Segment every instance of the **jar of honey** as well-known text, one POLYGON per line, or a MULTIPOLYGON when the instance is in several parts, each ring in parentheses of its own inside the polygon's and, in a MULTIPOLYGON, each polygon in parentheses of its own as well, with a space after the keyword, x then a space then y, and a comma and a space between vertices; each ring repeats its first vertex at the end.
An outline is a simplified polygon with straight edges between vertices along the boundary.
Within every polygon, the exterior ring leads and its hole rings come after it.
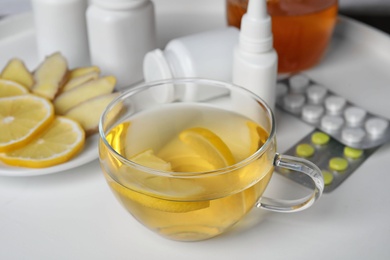
MULTIPOLYGON (((268 11, 272 19, 272 29, 274 40, 274 47, 278 54, 278 73, 292 73, 308 69, 316 65, 322 58, 326 50, 334 29, 337 17, 338 9, 338 0, 266 0, 268 11)), ((247 8, 248 0, 226 0, 227 16, 228 25, 240 27, 241 19, 247 8)))

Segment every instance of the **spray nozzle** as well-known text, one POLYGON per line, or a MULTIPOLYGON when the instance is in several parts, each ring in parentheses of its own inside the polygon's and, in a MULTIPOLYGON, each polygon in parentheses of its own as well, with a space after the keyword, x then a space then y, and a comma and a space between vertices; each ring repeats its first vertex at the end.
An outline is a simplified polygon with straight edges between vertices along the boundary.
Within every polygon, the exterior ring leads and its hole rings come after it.
POLYGON ((268 14, 266 6, 266 0, 258 0, 254 1, 250 0, 248 4, 247 11, 247 13, 246 13, 249 19, 260 19, 268 16, 268 14))
POLYGON ((267 10, 266 0, 249 0, 247 11, 242 18, 241 24, 240 41, 240 46, 244 51, 253 52, 262 52, 269 51, 272 47, 273 42, 272 38, 271 23, 270 15, 269 17, 267 10))

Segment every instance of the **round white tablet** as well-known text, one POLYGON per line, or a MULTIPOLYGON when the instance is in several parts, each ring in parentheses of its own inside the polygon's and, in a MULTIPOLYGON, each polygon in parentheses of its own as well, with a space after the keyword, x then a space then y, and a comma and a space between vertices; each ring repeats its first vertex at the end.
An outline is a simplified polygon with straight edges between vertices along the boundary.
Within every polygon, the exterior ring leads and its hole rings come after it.
POLYGON ((308 122, 314 123, 319 121, 325 110, 323 106, 317 105, 304 105, 302 109, 302 119, 308 122))
POLYGON ((366 134, 366 133, 363 129, 359 128, 348 128, 350 127, 343 129, 342 134, 342 139, 349 143, 357 143, 361 142, 364 138, 366 134))
POLYGON ((300 111, 302 107, 305 103, 305 96, 301 94, 290 94, 286 96, 285 96, 283 100, 284 108, 289 111, 295 113, 300 111))
POLYGON ((313 86, 309 86, 306 92, 307 94, 308 100, 310 103, 317 104, 321 104, 324 100, 327 94, 327 90, 325 87, 318 85, 311 85, 313 86))
POLYGON ((348 107, 344 112, 344 116, 348 125, 353 126, 358 126, 362 124, 367 114, 367 112, 363 109, 356 107, 348 107))
POLYGON ((371 118, 367 120, 365 124, 365 128, 369 135, 375 138, 375 137, 379 137, 384 134, 387 129, 388 125, 389 125, 389 121, 386 120, 381 118, 371 118))
POLYGON ((276 88, 277 97, 279 98, 284 96, 287 95, 288 91, 288 88, 286 84, 282 83, 277 83, 276 88))
POLYGON ((344 108, 346 104, 346 99, 343 98, 339 96, 335 96, 334 95, 330 96, 325 99, 325 106, 327 110, 330 114, 337 115, 341 113, 344 108))
POLYGON ((292 76, 289 80, 290 88, 292 93, 303 93, 306 89, 309 84, 310 81, 308 77, 307 77, 303 75, 299 74, 292 76))
POLYGON ((336 131, 340 130, 344 123, 344 119, 342 117, 338 116, 331 115, 327 115, 323 117, 321 121, 321 127, 326 131, 336 131))

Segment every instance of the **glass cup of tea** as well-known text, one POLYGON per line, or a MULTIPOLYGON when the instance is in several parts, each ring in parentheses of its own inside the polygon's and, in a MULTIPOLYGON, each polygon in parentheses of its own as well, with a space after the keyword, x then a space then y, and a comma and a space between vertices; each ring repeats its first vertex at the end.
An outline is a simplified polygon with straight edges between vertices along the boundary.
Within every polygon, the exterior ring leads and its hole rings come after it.
MULTIPOLYGON (((263 0, 267 2, 267 8, 272 21, 272 30, 274 41, 274 47, 278 55, 278 73, 292 73, 308 69, 319 63, 325 52, 329 43, 336 23, 338 11, 338 0, 263 0)), ((226 0, 226 9, 228 25, 235 26, 239 28, 241 24, 241 19, 247 10, 248 0, 226 0)))
POLYGON ((110 103, 102 115, 99 127, 100 136, 99 149, 99 160, 108 184, 121 203, 134 218, 151 230, 169 239, 181 241, 195 241, 207 239, 221 234, 243 218, 253 208, 260 208, 278 212, 293 212, 303 210, 311 206, 322 195, 324 183, 321 171, 312 163, 303 159, 282 155, 276 152, 276 141, 274 116, 268 105, 253 93, 232 84, 212 80, 187 78, 189 79, 174 79, 144 83, 123 93, 110 103), (286 200, 272 199, 262 196, 273 173, 275 166, 290 170, 290 174, 302 173, 310 178, 314 184, 310 195, 299 200, 286 200))

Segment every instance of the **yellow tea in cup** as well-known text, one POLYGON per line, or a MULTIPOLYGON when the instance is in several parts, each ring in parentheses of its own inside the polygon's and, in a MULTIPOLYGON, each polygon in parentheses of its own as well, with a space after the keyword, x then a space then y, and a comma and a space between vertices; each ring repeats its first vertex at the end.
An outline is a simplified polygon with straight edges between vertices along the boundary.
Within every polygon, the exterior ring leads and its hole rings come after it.
POLYGON ((316 166, 307 164, 320 183, 307 203, 299 206, 285 205, 273 207, 266 201, 263 205, 260 199, 272 175, 276 157, 281 161, 275 150, 275 133, 272 113, 264 103, 250 92, 223 82, 197 79, 176 80, 147 83, 124 94, 112 103, 103 114, 100 127, 101 140, 99 146, 99 157, 107 182, 122 205, 142 224, 157 233, 169 239, 184 241, 204 240, 219 235, 239 221, 255 206, 281 211, 292 211, 310 206, 321 194, 321 173, 316 166), (162 94, 170 98, 161 99, 162 94), (225 91, 211 91, 218 89, 225 91))

